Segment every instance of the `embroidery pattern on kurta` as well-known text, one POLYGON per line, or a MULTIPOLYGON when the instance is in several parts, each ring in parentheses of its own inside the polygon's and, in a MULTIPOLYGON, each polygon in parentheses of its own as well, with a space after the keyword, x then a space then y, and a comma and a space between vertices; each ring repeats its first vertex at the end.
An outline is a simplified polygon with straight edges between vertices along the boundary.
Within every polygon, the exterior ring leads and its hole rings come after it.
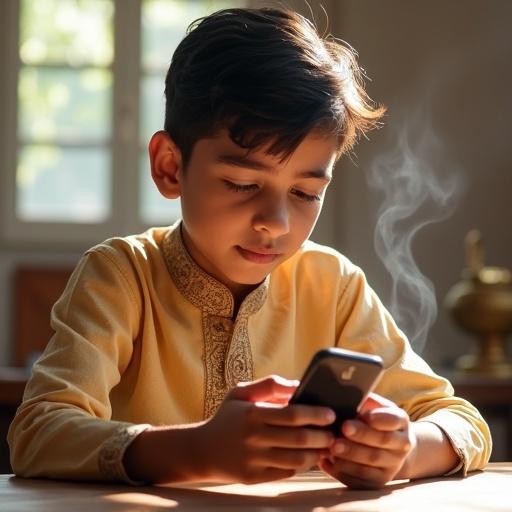
POLYGON ((229 390, 240 382, 254 379, 253 361, 248 330, 248 317, 260 309, 266 299, 268 287, 268 278, 245 298, 241 306, 235 324, 231 319, 233 314, 234 302, 231 292, 221 283, 205 272, 196 264, 188 253, 183 243, 180 227, 178 226, 166 235, 164 242, 164 255, 167 267, 177 287, 187 300, 202 311, 202 320, 204 347, 203 360, 205 377, 204 386, 204 419, 209 418, 214 414, 229 390))
POLYGON ((100 450, 98 456, 98 464, 100 472, 109 480, 116 481, 124 481, 129 480, 124 469, 122 461, 123 456, 126 449, 133 440, 136 437, 150 425, 131 425, 129 426, 120 426, 117 430, 103 445, 100 450))

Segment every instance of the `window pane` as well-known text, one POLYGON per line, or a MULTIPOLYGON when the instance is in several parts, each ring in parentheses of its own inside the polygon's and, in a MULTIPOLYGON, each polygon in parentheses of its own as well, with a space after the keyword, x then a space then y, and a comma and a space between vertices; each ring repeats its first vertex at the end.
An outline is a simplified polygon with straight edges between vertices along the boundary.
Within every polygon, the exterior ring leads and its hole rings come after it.
POLYGON ((46 63, 63 63, 71 65, 89 64, 100 65, 108 65, 112 62, 113 54, 113 38, 112 23, 114 6, 111 0, 23 0, 21 6, 20 33, 20 55, 22 62, 27 64, 46 63))
POLYGON ((189 23, 205 13, 205 5, 212 2, 177 0, 170 1, 164 0, 144 0, 142 8, 142 64, 144 69, 162 69, 169 65, 173 50, 181 40, 189 23))
POLYGON ((23 139, 49 140, 56 139, 74 142, 78 140, 91 140, 102 141, 109 137, 111 129, 112 78, 110 70, 94 68, 77 70, 71 69, 24 67, 20 70, 19 81, 19 136, 23 139))
POLYGON ((165 74, 153 74, 142 77, 141 82, 141 104, 140 127, 141 143, 145 146, 154 132, 163 129, 165 112, 164 82, 165 78, 165 74))
POLYGON ((139 179, 141 198, 141 215, 143 222, 149 225, 168 225, 172 223, 181 216, 181 212, 180 203, 179 199, 175 200, 170 200, 163 197, 159 192, 151 177, 149 161, 146 151, 142 151, 140 158, 140 181, 139 179))
POLYGON ((217 10, 229 7, 234 7, 246 5, 248 1, 236 0, 229 1, 215 0, 144 0, 142 7, 142 69, 164 69, 168 68, 173 51, 184 36, 188 25, 195 20, 217 10))
POLYGON ((110 194, 111 184, 109 151, 103 149, 65 148, 49 145, 25 145, 19 151, 16 179, 17 191, 17 215, 22 221, 93 223, 105 221, 110 211, 110 194))

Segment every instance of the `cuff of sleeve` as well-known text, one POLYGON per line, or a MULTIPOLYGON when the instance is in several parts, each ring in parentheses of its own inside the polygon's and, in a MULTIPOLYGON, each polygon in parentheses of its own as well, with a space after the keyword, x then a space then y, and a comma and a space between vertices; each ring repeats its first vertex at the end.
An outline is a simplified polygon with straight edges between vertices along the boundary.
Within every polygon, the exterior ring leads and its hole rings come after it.
MULTIPOLYGON (((428 416, 416 420, 419 422, 429 422, 434 424, 440 428, 446 436, 459 459, 459 463, 454 468, 447 472, 444 476, 453 475, 459 473, 464 477, 467 475, 468 467, 468 456, 464 447, 464 443, 463 436, 458 436, 457 433, 460 429, 460 427, 457 423, 464 420, 451 412, 439 410, 428 416)), ((462 427, 466 428, 466 424, 462 427)))
POLYGON ((140 482, 130 479, 125 470, 123 463, 124 454, 127 448, 136 437, 142 432, 152 426, 148 424, 137 424, 135 425, 124 425, 118 428, 106 441, 103 445, 99 453, 99 458, 98 462, 100 471, 105 478, 112 481, 123 481, 132 485, 142 485, 147 482, 140 482))

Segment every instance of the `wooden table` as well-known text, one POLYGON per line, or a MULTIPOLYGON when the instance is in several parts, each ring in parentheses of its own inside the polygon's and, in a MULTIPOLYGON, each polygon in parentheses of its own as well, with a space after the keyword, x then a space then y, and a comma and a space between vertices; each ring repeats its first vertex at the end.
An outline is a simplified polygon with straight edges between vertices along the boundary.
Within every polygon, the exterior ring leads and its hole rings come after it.
POLYGON ((464 478, 451 477, 419 480, 411 483, 403 481, 391 483, 381 490, 371 491, 350 490, 319 472, 310 472, 282 481, 251 486, 240 485, 190 485, 141 487, 88 483, 79 483, 17 478, 11 475, 0 475, 0 510, 8 512, 59 512, 63 511, 84 512, 142 512, 172 510, 183 511, 218 510, 274 512, 278 511, 323 512, 490 512, 512 511, 512 463, 492 463, 485 472, 475 472, 464 478))

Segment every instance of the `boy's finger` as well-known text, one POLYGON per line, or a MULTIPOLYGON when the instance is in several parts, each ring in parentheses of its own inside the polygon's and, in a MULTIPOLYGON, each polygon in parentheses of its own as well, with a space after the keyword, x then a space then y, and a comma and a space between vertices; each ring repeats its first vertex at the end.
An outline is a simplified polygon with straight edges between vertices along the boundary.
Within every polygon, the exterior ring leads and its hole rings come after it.
POLYGON ((388 407, 392 407, 396 408, 398 407, 395 403, 390 400, 383 397, 375 393, 370 393, 362 405, 359 412, 362 414, 366 412, 377 408, 388 407))
POLYGON ((374 429, 386 431, 391 431, 400 430, 406 428, 409 422, 409 419, 406 412, 396 407, 391 408, 378 408, 361 415, 361 419, 374 429))
POLYGON ((281 403, 286 402, 291 396, 297 387, 299 383, 298 381, 289 380, 276 375, 272 375, 256 381, 239 383, 236 387, 231 390, 228 396, 229 399, 243 400, 253 402, 274 402, 281 403))
POLYGON ((279 426, 290 426, 297 427, 310 425, 315 426, 325 426, 329 425, 335 421, 335 415, 334 411, 328 408, 319 406, 311 406, 299 404, 295 404, 279 408, 264 406, 259 408, 259 416, 262 421, 270 425, 279 426))
POLYGON ((332 433, 323 429, 308 428, 304 427, 300 428, 293 427, 271 426, 265 425, 260 430, 259 436, 253 440, 255 444, 261 446, 287 448, 318 449, 328 449, 333 443, 335 439, 332 433))
POLYGON ((320 450, 301 450, 281 448, 272 448, 266 452, 265 456, 268 466, 283 469, 292 469, 298 471, 304 471, 309 469, 320 461, 321 457, 321 453, 320 450))
POLYGON ((324 471, 351 488, 356 489, 377 489, 382 487, 389 479, 386 471, 380 468, 376 467, 367 466, 343 460, 333 462, 327 459, 322 459, 320 463, 320 468, 324 471))
POLYGON ((338 439, 331 448, 331 453, 337 458, 370 467, 389 468, 400 466, 404 455, 407 451, 399 445, 394 449, 388 446, 384 449, 381 447, 351 442, 345 439, 338 439))
MULTIPOLYGON (((377 430, 358 420, 345 421, 341 429, 345 438, 354 443, 367 446, 389 450, 403 450, 407 451, 409 449, 410 441, 406 433, 398 430, 377 430)), ((343 439, 336 441, 343 445, 343 439)))

